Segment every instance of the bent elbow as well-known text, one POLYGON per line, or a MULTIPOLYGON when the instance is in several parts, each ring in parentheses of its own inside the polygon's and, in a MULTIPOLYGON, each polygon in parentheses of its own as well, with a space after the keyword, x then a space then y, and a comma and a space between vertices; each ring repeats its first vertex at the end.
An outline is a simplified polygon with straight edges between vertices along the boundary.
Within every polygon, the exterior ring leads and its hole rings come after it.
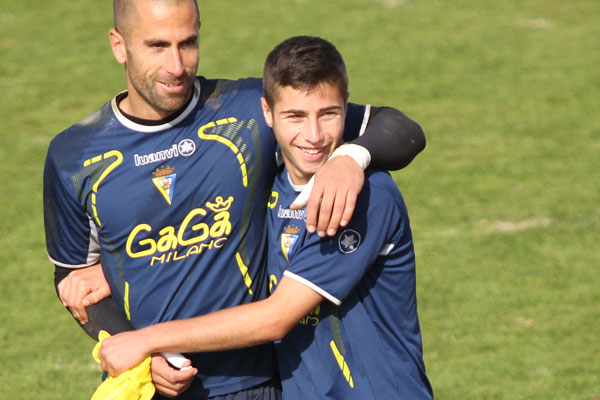
POLYGON ((266 341, 275 341, 283 339, 287 334, 291 330, 295 324, 294 323, 290 323, 284 319, 275 317, 271 322, 266 325, 268 326, 265 332, 266 334, 266 341))

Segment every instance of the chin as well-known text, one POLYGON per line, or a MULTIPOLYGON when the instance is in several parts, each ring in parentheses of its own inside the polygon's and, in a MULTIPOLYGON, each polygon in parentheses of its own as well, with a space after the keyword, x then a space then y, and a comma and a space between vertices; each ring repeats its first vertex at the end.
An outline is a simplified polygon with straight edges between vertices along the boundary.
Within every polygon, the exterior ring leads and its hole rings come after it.
POLYGON ((317 167, 307 168, 302 171, 304 175, 310 179, 318 170, 320 166, 317 167))

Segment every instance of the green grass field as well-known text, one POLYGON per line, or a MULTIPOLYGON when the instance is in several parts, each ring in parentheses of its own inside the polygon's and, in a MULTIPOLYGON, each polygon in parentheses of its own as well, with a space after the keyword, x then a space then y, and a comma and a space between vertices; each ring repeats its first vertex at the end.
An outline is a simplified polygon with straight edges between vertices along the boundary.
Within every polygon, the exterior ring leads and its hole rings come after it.
MULTIPOLYGON (((438 399, 600 399, 600 117, 600 1, 590 0, 567 2, 554 0, 488 1, 462 0, 350 0, 230 1, 200 0, 202 17, 200 73, 209 77, 259 76, 265 54, 283 38, 298 34, 321 35, 336 44, 346 58, 353 102, 394 105, 422 124, 429 144, 408 169, 394 174, 409 207, 417 250, 419 303, 427 370, 438 399)), ((2 110, 0 121, 0 264, 2 268, 0 314, 0 399, 87 399, 99 382, 99 370, 90 356, 93 343, 59 305, 53 289, 53 269, 46 257, 42 217, 42 172, 47 146, 54 135, 97 108, 125 86, 123 69, 111 57, 107 33, 112 24, 111 1, 60 1, 0 0, 0 106, 2 110)))

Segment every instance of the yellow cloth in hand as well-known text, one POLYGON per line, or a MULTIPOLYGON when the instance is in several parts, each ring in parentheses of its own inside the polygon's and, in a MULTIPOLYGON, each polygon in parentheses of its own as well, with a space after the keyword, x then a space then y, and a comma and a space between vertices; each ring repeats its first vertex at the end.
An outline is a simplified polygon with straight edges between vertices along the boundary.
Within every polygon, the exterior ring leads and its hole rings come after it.
MULTIPOLYGON (((102 382, 96 390, 91 400, 150 400, 153 396, 155 392, 155 387, 152 381, 151 372, 151 357, 147 357, 145 360, 135 367, 123 372, 119 376, 115 377, 110 376, 102 382)), ((100 363, 98 355, 103 340, 111 335, 108 332, 101 330, 98 336, 99 341, 93 349, 92 354, 95 360, 100 363)))

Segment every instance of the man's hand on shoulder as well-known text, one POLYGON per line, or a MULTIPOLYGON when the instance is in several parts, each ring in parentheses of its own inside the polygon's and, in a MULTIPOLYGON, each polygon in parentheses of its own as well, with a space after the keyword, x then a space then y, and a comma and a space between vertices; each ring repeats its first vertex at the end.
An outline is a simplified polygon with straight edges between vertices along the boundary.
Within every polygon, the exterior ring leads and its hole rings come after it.
MULTIPOLYGON (((319 236, 323 237, 327 235, 334 236, 340 226, 345 227, 351 219, 356 204, 356 200, 364 184, 364 172, 361 166, 351 157, 343 155, 329 159, 318 171, 310 181, 314 180, 308 201, 306 204, 307 216, 306 222, 308 231, 312 234, 316 231, 319 236)), ((291 209, 299 209, 304 205, 297 200, 291 205, 291 209)))

